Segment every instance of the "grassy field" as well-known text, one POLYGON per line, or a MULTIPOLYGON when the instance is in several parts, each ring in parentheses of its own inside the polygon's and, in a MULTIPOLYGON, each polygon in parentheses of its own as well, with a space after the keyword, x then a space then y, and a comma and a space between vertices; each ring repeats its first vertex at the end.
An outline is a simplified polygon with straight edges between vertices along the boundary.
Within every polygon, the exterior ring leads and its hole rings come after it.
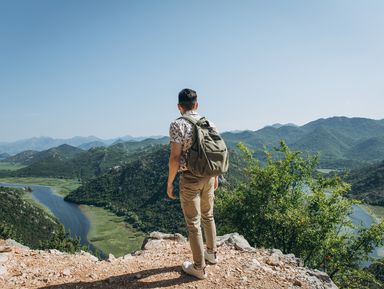
POLYGON ((62 179, 46 178, 28 177, 24 178, 18 177, 8 177, 6 178, 0 178, 0 183, 18 184, 29 185, 38 185, 49 186, 53 189, 55 193, 65 196, 71 191, 74 190, 80 186, 80 184, 77 180, 71 179, 62 179))
POLYGON ((136 230, 124 221, 122 217, 119 217, 112 213, 102 208, 92 206, 80 205, 80 208, 90 220, 91 226, 88 236, 88 240, 96 247, 108 255, 110 253, 117 257, 123 256, 129 253, 140 249, 144 238, 144 234, 136 230))
POLYGON ((19 164, 15 164, 4 162, 0 162, 0 170, 8 170, 13 171, 26 167, 26 166, 19 164))

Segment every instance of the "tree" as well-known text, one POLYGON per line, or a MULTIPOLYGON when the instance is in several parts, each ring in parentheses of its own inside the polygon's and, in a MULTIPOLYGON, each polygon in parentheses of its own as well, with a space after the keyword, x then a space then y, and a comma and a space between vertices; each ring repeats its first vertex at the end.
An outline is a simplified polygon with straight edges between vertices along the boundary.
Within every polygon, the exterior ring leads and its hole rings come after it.
POLYGON ((3 239, 14 238, 15 234, 13 229, 11 225, 4 223, 1 220, 0 225, 0 239, 3 239))
POLYGON ((266 157, 266 164, 262 165, 244 145, 238 145, 248 163, 245 172, 248 181, 242 183, 233 191, 225 190, 218 194, 217 203, 217 214, 221 231, 238 231, 257 247, 278 248, 285 253, 293 253, 301 258, 307 266, 324 270, 342 287, 346 284, 344 276, 355 276, 359 280, 364 280, 364 276, 368 278, 366 272, 361 271, 359 265, 363 261, 369 259, 369 254, 375 246, 383 244, 384 230, 384 223, 374 225, 370 228, 355 228, 348 217, 353 211, 352 205, 358 202, 343 197, 350 190, 350 185, 344 182, 337 176, 326 178, 317 172, 318 156, 305 155, 298 151, 292 151, 282 140, 279 146, 272 151, 265 151, 266 157))
POLYGON ((59 225, 57 231, 53 233, 49 239, 40 242, 40 249, 55 249, 71 253, 74 253, 78 251, 83 250, 88 251, 87 247, 82 247, 80 243, 80 239, 78 237, 74 238, 70 236, 69 232, 66 231, 63 225, 59 225))

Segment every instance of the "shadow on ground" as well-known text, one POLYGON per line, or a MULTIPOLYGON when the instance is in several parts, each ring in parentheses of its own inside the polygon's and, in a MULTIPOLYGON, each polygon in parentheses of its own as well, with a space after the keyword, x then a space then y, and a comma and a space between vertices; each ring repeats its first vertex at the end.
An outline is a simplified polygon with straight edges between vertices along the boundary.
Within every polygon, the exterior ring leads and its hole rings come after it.
POLYGON ((101 280, 86 282, 76 282, 40 287, 40 289, 77 289, 100 288, 114 289, 127 288, 157 288, 168 287, 196 281, 196 278, 188 276, 182 272, 180 266, 174 266, 170 267, 165 267, 146 270, 136 272, 124 275, 114 276, 101 280), (173 272, 178 273, 178 277, 174 278, 170 277, 165 279, 165 276, 160 276, 163 274, 172 273, 173 272), (145 279, 154 278, 155 275, 159 275, 154 282, 145 279), (142 277, 137 278, 138 274, 142 277))

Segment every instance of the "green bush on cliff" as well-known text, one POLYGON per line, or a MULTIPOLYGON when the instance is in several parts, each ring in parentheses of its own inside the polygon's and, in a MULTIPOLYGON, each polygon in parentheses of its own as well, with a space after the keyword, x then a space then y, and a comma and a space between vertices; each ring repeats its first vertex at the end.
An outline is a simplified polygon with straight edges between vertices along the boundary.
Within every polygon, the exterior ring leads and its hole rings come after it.
POLYGON ((80 243, 80 238, 75 238, 71 237, 69 233, 66 231, 63 225, 59 225, 56 230, 50 237, 45 240, 41 240, 40 243, 39 248, 42 249, 57 249, 57 250, 71 253, 75 253, 76 252, 81 250, 79 249, 87 250, 86 247, 82 247, 80 243))
POLYGON ((343 197, 351 187, 337 177, 326 178, 317 173, 316 169, 318 162, 317 156, 304 156, 300 151, 292 151, 284 142, 280 142, 280 146, 273 151, 265 151, 267 162, 263 167, 243 144, 239 146, 248 162, 245 172, 248 179, 234 190, 223 190, 217 194, 217 216, 219 233, 225 233, 231 231, 237 231, 244 235, 251 244, 258 247, 279 248, 285 253, 293 253, 301 258, 307 266, 321 269, 327 272, 341 288, 363 288, 374 280, 380 283, 369 271, 360 269, 361 262, 369 259, 369 253, 377 246, 383 244, 384 230, 384 223, 373 225, 369 228, 355 228, 348 217, 352 213, 354 201, 343 197))

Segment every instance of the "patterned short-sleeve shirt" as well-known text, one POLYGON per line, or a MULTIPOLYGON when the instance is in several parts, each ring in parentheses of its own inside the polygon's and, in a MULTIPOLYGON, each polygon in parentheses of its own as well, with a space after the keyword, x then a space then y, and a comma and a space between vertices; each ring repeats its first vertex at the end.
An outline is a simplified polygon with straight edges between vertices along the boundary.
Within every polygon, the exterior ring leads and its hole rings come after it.
MULTIPOLYGON (((180 118, 172 122, 170 125, 169 133, 170 137, 170 142, 174 142, 182 145, 182 153, 180 159, 180 164, 179 171, 184 171, 188 170, 187 167, 187 162, 186 162, 188 150, 191 148, 194 136, 195 131, 194 130, 194 126, 187 120, 180 118)), ((188 115, 198 120, 202 117, 196 111, 192 110, 184 113, 183 115, 187 116, 188 115)), ((217 130, 216 126, 211 122, 209 122, 211 127, 217 130)))
MULTIPOLYGON (((180 159, 180 164, 179 171, 186 171, 187 169, 186 158, 188 150, 191 148, 194 135, 194 128, 192 124, 187 120, 180 118, 172 122, 170 125, 169 133, 170 137, 170 142, 174 142, 182 145, 182 153, 180 159)), ((183 114, 188 115, 196 119, 200 119, 201 117, 197 112, 192 110, 193 111, 188 111, 183 114)))

